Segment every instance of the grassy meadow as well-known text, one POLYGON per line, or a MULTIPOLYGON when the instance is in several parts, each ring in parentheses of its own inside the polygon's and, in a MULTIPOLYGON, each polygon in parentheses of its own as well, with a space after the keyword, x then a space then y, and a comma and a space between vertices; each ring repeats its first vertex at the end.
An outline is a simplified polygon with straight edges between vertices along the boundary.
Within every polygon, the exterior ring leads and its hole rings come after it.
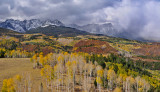
POLYGON ((2 84, 4 79, 6 79, 14 77, 16 75, 26 75, 26 74, 30 76, 31 76, 32 83, 33 83, 32 87, 34 87, 34 90, 31 91, 34 92, 34 91, 37 92, 39 88, 38 84, 39 85, 41 84, 40 82, 42 79, 40 74, 40 70, 38 69, 33 69, 33 63, 30 62, 30 58, 1 58, 0 61, 0 89, 2 88, 2 84))

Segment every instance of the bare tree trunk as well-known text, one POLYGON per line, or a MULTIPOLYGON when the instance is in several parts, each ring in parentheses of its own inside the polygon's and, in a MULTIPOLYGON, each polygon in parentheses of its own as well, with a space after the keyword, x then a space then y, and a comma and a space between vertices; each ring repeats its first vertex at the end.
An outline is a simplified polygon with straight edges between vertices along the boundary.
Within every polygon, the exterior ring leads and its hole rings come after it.
POLYGON ((39 88, 39 92, 43 92, 43 84, 41 83, 39 88))
POLYGON ((125 92, 127 92, 127 88, 128 88, 127 84, 127 80, 126 83, 125 92))

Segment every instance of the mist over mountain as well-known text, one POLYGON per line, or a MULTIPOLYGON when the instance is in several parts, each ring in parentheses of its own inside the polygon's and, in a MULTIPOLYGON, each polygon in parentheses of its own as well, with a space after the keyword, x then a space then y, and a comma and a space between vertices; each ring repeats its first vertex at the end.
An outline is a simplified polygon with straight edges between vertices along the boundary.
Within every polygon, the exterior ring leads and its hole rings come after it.
POLYGON ((102 34, 110 36, 115 36, 119 33, 118 32, 112 24, 113 23, 106 23, 102 24, 89 24, 81 26, 74 24, 72 24, 68 25, 68 26, 81 30, 96 34, 102 34))
MULTIPOLYGON (((58 26, 64 26, 66 25, 61 22, 62 21, 56 20, 48 20, 50 19, 45 20, 35 19, 27 20, 23 20, 23 21, 11 19, 8 19, 4 21, 5 22, 0 23, 0 27, 16 31, 17 32, 23 33, 29 31, 29 30, 39 28, 39 29, 41 28, 45 31, 44 29, 46 29, 46 31, 49 30, 45 27, 49 26, 53 26, 51 25, 58 26)), ((98 34, 102 34, 110 36, 112 36, 116 37, 117 34, 118 36, 118 32, 112 24, 113 23, 106 23, 102 24, 89 24, 81 26, 80 26, 76 24, 72 24, 65 27, 68 27, 75 28, 79 30, 85 31, 91 33, 98 34)))
MULTIPOLYGON (((70 24, 87 25, 89 25, 86 27, 81 27, 81 29, 85 30, 90 26, 91 27, 92 26, 87 24, 104 24, 108 22, 116 24, 113 28, 116 29, 116 36, 122 36, 126 38, 137 39, 142 38, 146 40, 160 41, 160 28, 159 24, 160 18, 160 11, 159 13, 160 5, 160 0, 93 0, 40 0, 7 0, 1 0, 0 3, 0 21, 3 21, 10 18, 17 20, 21 20, 28 19, 26 20, 39 19, 44 19, 42 20, 51 19, 57 19, 61 21, 66 25, 70 24)), ((39 26, 44 26, 40 23, 36 24, 28 23, 31 24, 31 28, 28 28, 26 23, 20 23, 21 25, 18 23, 12 24, 14 23, 8 24, 10 23, 6 24, 11 26, 5 26, 7 25, 3 22, 3 26, 0 26, 6 28, 16 30, 20 32, 23 32, 32 28, 35 28, 39 26)), ((107 31, 107 29, 110 29, 111 27, 106 29, 100 28, 96 26, 91 29, 86 31, 90 31, 93 33, 106 33, 109 35, 115 35, 115 31, 114 34, 107 31)))
MULTIPOLYGON (((123 29, 112 23, 100 23, 94 24, 96 23, 90 24, 88 24, 80 26, 81 25, 75 24, 68 24, 70 25, 64 24, 60 21, 56 19, 57 20, 43 19, 44 20, 36 19, 25 20, 21 21, 21 20, 8 19, 0 23, 0 27, 3 28, 9 29, 17 32, 24 33, 28 31, 32 31, 32 29, 41 28, 45 31, 46 28, 46 32, 48 30, 47 27, 50 26, 63 26, 67 28, 68 27, 75 28, 75 29, 88 32, 88 33, 99 34, 110 36, 124 38, 133 40, 146 41, 158 41, 160 40, 149 39, 147 40, 143 37, 139 37, 141 36, 137 35, 137 32, 133 30, 131 31, 122 31, 120 30, 125 30, 127 29, 123 29)), ((131 26, 134 27, 135 27, 135 25, 131 26)), ((73 30, 71 29, 66 29, 69 30, 73 30)))

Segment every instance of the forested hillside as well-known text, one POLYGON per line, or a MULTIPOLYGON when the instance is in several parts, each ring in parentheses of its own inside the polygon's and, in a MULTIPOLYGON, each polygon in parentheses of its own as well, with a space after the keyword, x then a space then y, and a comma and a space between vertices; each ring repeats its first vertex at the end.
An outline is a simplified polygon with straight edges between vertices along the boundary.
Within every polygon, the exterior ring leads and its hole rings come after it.
POLYGON ((3 71, 0 70, 0 87, 2 92, 25 92, 23 91, 32 92, 53 92, 57 91, 62 92, 66 91, 71 92, 96 92, 94 91, 101 92, 105 91, 112 92, 110 91, 117 92, 160 92, 160 63, 159 59, 158 50, 159 44, 157 43, 142 42, 133 40, 129 40, 120 38, 116 38, 102 35, 97 35, 87 34, 80 31, 76 31, 75 35, 72 35, 72 30, 67 35, 65 32, 66 28, 59 28, 63 30, 56 33, 57 28, 50 27, 49 31, 43 31, 45 30, 38 31, 28 34, 10 33, 12 34, 4 34, 0 36, 0 59, 0 63, 0 67, 3 71))
POLYGON ((67 37, 74 37, 78 35, 85 35, 90 34, 90 33, 83 31, 78 30, 74 28, 67 27, 61 26, 49 26, 45 27, 41 27, 33 29, 30 30, 25 33, 40 33, 50 36, 61 36, 64 37, 62 36, 67 37))

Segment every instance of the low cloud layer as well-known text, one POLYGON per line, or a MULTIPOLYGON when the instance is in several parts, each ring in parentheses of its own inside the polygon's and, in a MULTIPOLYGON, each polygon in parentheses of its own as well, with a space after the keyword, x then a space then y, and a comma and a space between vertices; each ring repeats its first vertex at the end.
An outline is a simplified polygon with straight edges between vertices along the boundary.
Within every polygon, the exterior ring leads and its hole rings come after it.
POLYGON ((151 40, 160 41, 160 28, 159 24, 160 20, 160 1, 158 0, 0 0, 0 20, 4 20, 9 18, 20 19, 20 20, 27 19, 37 18, 44 19, 56 19, 60 20, 66 24, 74 23, 82 25, 90 23, 99 23, 110 22, 114 23, 117 28, 118 26, 118 32, 122 34, 124 33, 128 34, 127 36, 132 38, 135 39, 139 38, 143 38, 147 40, 151 40))
POLYGON ((118 23, 118 24, 120 28, 120 33, 128 33, 128 36, 134 39, 141 38, 146 39, 144 40, 149 40, 160 41, 160 25, 159 27, 160 19, 160 10, 159 12, 160 6, 160 2, 157 0, 124 0, 118 4, 114 7, 108 7, 104 9, 105 13, 106 14, 110 17, 107 17, 110 19, 107 19, 115 22, 118 23))

